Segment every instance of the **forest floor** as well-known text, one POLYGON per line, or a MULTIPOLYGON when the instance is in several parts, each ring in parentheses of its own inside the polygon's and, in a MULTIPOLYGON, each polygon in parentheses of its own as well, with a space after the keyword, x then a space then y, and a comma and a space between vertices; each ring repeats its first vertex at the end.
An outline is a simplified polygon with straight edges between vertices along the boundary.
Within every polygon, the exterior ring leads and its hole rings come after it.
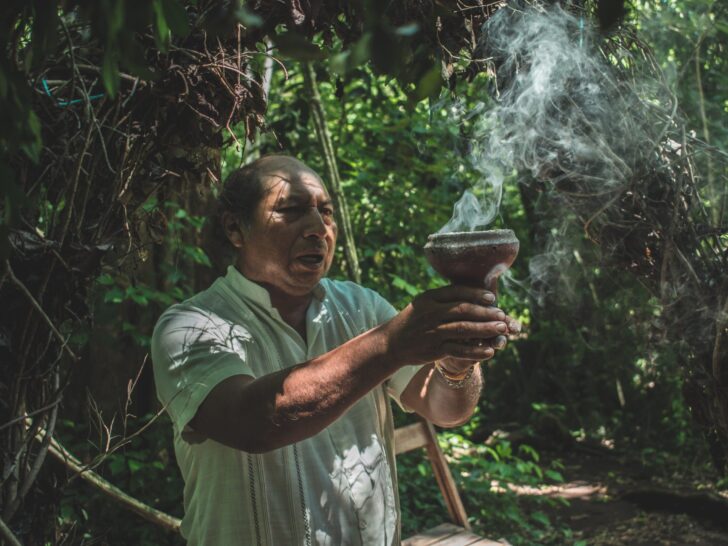
MULTIPOLYGON (((614 546, 619 545, 642 546, 688 546, 728 546, 728 491, 709 490, 705 484, 711 482, 706 476, 688 465, 674 467, 664 466, 658 474, 654 472, 655 464, 641 463, 606 454, 588 454, 572 452, 558 457, 564 465, 564 483, 539 493, 566 499, 569 503, 557 503, 547 511, 553 520, 559 520, 573 530, 575 539, 582 539, 590 546, 614 546)), ((534 491, 522 491, 528 495, 534 491)))

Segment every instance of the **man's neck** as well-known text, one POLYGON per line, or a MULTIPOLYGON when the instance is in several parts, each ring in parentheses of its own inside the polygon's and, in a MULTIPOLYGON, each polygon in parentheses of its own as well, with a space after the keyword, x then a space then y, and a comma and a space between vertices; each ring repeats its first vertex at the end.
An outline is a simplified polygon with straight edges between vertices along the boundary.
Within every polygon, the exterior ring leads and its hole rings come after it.
POLYGON ((278 312, 284 322, 285 322, 297 331, 305 341, 306 339, 306 314, 312 298, 310 294, 302 297, 298 297, 276 294, 276 290, 272 290, 267 285, 261 284, 269 292, 271 300, 271 304, 278 312))
MULTIPOLYGON (((277 310, 283 321, 290 326, 300 334, 302 338, 306 341, 306 326, 305 321, 307 311, 313 297, 312 293, 299 296, 288 294, 261 280, 245 276, 246 278, 264 288, 268 293, 270 298, 271 306, 277 310)), ((236 265, 238 271, 245 275, 240 265, 236 265)))

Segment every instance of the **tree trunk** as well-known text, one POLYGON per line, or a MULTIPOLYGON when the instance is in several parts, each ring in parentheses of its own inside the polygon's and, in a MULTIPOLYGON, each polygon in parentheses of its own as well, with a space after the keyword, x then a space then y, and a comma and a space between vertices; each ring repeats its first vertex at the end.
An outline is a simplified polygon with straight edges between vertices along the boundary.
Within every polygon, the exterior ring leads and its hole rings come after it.
POLYGON ((351 225, 350 217, 336 162, 335 154, 317 84, 314 68, 310 63, 304 63, 303 68, 305 87, 311 99, 311 111, 317 138, 321 147, 325 163, 331 196, 337 212, 337 219, 344 248, 346 270, 350 278, 357 283, 361 283, 361 273, 351 225))

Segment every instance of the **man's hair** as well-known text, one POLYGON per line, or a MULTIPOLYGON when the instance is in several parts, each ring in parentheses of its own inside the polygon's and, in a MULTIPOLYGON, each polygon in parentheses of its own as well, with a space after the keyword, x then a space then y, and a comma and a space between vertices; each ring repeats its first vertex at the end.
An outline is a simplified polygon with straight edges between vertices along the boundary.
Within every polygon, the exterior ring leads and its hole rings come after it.
POLYGON ((242 229, 247 231, 252 227, 256 209, 266 193, 263 177, 270 167, 270 163, 275 161, 295 164, 297 168, 307 170, 317 175, 313 170, 296 158, 282 154, 273 154, 263 156, 256 160, 231 172, 223 183, 222 189, 217 199, 217 204, 212 223, 212 245, 217 247, 220 243, 229 251, 232 247, 229 243, 223 222, 224 213, 228 212, 234 215, 238 220, 242 229))
POLYGON ((262 158, 235 170, 229 174, 223 185, 222 190, 217 200, 216 220, 223 234, 222 222, 224 213, 229 212, 235 215, 240 221, 243 228, 250 228, 256 208, 265 194, 260 174, 262 158))

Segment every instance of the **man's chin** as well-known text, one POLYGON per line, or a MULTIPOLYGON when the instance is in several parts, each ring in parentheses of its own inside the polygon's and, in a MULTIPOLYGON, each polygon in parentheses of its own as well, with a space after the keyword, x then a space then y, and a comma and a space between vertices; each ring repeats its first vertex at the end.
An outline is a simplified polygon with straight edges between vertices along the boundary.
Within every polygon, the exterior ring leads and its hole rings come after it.
POLYGON ((316 287, 327 272, 326 268, 322 267, 314 270, 308 269, 294 270, 289 278, 289 286, 301 295, 311 292, 316 287))

